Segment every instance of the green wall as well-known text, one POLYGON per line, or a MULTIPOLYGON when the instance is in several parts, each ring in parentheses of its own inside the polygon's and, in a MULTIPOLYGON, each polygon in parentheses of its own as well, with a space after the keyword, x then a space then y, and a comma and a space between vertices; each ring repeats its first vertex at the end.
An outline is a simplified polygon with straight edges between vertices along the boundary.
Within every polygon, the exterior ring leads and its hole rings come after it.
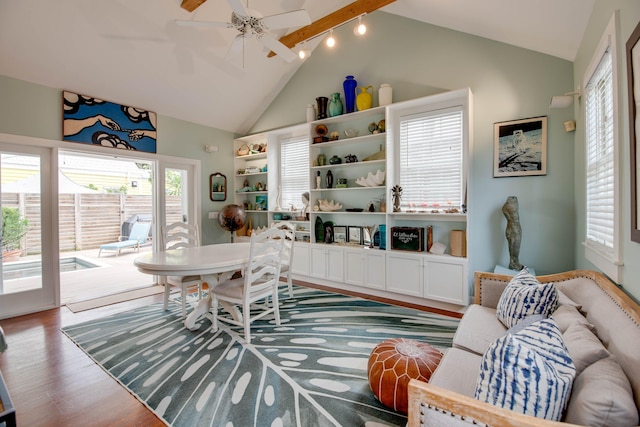
MULTIPOLYGON (((214 172, 220 172, 226 175, 232 183, 233 167, 231 160, 234 134, 165 116, 158 115, 157 154, 201 160, 201 189, 202 211, 199 221, 202 226, 202 239, 205 244, 224 242, 229 241, 229 233, 218 226, 217 220, 208 219, 208 211, 218 211, 224 205, 232 202, 232 198, 224 202, 211 202, 208 195, 209 175, 214 172), (205 153, 204 148, 205 144, 216 145, 220 148, 217 153, 205 153)), ((62 90, 39 85, 0 75, 0 133, 14 134, 56 140, 60 140, 62 133, 62 90)), ((108 98, 108 94, 91 94, 99 97, 108 98)), ((154 110, 153 106, 144 106, 150 110, 154 110)))
POLYGON ((508 196, 518 196, 523 233, 520 261, 542 274, 566 271, 575 266, 574 154, 573 134, 564 132, 563 121, 573 118, 571 109, 559 110, 547 109, 551 96, 571 91, 573 87, 573 65, 569 61, 385 13, 378 11, 366 16, 368 31, 364 38, 355 38, 351 26, 345 26, 335 31, 337 45, 332 51, 320 44, 254 126, 254 132, 305 121, 305 105, 315 103, 316 96, 328 96, 333 92, 342 92, 342 82, 346 75, 353 74, 361 85, 373 85, 376 89, 374 105, 377 105, 377 90, 381 83, 392 83, 395 102, 470 86, 474 97, 469 206, 469 249, 471 270, 492 271, 496 264, 508 265, 509 256, 505 234, 506 220, 500 210, 508 196), (498 121, 548 115, 548 156, 547 175, 534 177, 493 178, 493 124, 498 121))
MULTIPOLYGON (((622 284, 626 291, 634 296, 636 300, 640 300, 640 262, 640 244, 631 241, 630 236, 631 219, 630 208, 630 171, 628 91, 625 50, 626 41, 640 20, 640 3, 636 0, 597 0, 594 10, 574 63, 574 78, 577 86, 582 85, 586 69, 609 22, 615 11, 619 11, 617 74, 618 80, 617 85, 619 97, 618 106, 620 129, 621 166, 622 198, 622 233, 624 266, 622 284)), ((580 124, 583 120, 584 112, 581 104, 577 104, 574 108, 578 123, 574 152, 575 164, 575 203, 577 213, 575 246, 576 264, 578 268, 594 269, 593 265, 585 259, 583 243, 585 236, 585 187, 584 183, 585 165, 585 154, 584 131, 580 124)))

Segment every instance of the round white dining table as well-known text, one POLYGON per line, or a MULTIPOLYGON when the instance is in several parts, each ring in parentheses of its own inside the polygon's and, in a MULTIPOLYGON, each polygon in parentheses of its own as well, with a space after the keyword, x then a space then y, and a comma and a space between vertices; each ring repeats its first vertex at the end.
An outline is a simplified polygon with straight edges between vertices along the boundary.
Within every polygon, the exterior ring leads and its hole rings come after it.
MULTIPOLYGON (((144 273, 160 276, 181 276, 200 275, 203 281, 207 283, 210 289, 219 283, 231 277, 234 272, 248 266, 250 243, 246 242, 239 243, 225 243, 147 253, 136 258, 134 264, 138 270, 144 273)), ((196 307, 185 319, 185 326, 189 329, 194 329, 199 318, 203 316, 209 318, 211 314, 211 298, 209 294, 205 299, 201 300, 196 307)), ((223 306, 228 311, 236 318, 241 317, 240 313, 234 306, 223 306)))

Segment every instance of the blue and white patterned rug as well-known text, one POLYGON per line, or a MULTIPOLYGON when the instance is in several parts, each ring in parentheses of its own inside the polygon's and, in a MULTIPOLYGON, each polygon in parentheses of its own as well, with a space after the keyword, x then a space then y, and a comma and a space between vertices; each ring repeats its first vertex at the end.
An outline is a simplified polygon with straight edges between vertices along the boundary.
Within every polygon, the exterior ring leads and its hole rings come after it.
POLYGON ((249 346, 242 342, 242 329, 222 324, 218 333, 210 333, 210 320, 200 320, 199 329, 191 331, 184 328, 178 304, 166 311, 158 304, 63 328, 63 332, 96 362, 170 426, 350 426, 404 426, 407 418, 379 404, 370 389, 367 376, 368 357, 375 346, 383 340, 394 337, 412 338, 427 342, 442 350, 449 347, 459 319, 296 286, 293 298, 289 298, 284 286, 281 292, 281 327, 271 319, 257 320, 252 327, 252 341, 249 346))

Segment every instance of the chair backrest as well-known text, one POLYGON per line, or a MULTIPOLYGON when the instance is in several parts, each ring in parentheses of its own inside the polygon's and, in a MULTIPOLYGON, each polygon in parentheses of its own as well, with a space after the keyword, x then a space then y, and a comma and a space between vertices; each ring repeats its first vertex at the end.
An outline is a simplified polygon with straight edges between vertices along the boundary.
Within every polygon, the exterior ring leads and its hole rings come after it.
POLYGON ((243 293, 259 291, 278 284, 282 260, 282 252, 284 247, 285 237, 284 231, 276 228, 270 228, 265 231, 251 235, 249 259, 248 265, 244 272, 245 284, 243 293))
POLYGON ((132 226, 128 240, 135 240, 141 244, 146 242, 148 237, 149 231, 152 223, 142 222, 136 222, 132 226))
POLYGON ((164 249, 175 249, 200 246, 199 228, 197 224, 193 225, 181 222, 176 222, 163 227, 162 228, 162 236, 161 247, 164 249))
POLYGON ((284 231, 285 235, 285 239, 284 246, 282 254, 282 262, 283 266, 290 267, 293 260, 293 247, 295 239, 295 227, 292 223, 287 221, 276 223, 275 227, 284 231))

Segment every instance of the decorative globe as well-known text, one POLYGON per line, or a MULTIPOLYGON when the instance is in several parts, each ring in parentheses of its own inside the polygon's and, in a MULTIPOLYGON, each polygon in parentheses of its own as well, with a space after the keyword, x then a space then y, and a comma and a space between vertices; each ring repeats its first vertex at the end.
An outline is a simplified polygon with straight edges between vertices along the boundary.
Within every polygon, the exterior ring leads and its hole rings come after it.
POLYGON ((244 227, 246 220, 246 214, 242 206, 231 204, 223 207, 219 213, 218 218, 219 225, 224 229, 229 231, 233 233, 235 231, 244 227))

